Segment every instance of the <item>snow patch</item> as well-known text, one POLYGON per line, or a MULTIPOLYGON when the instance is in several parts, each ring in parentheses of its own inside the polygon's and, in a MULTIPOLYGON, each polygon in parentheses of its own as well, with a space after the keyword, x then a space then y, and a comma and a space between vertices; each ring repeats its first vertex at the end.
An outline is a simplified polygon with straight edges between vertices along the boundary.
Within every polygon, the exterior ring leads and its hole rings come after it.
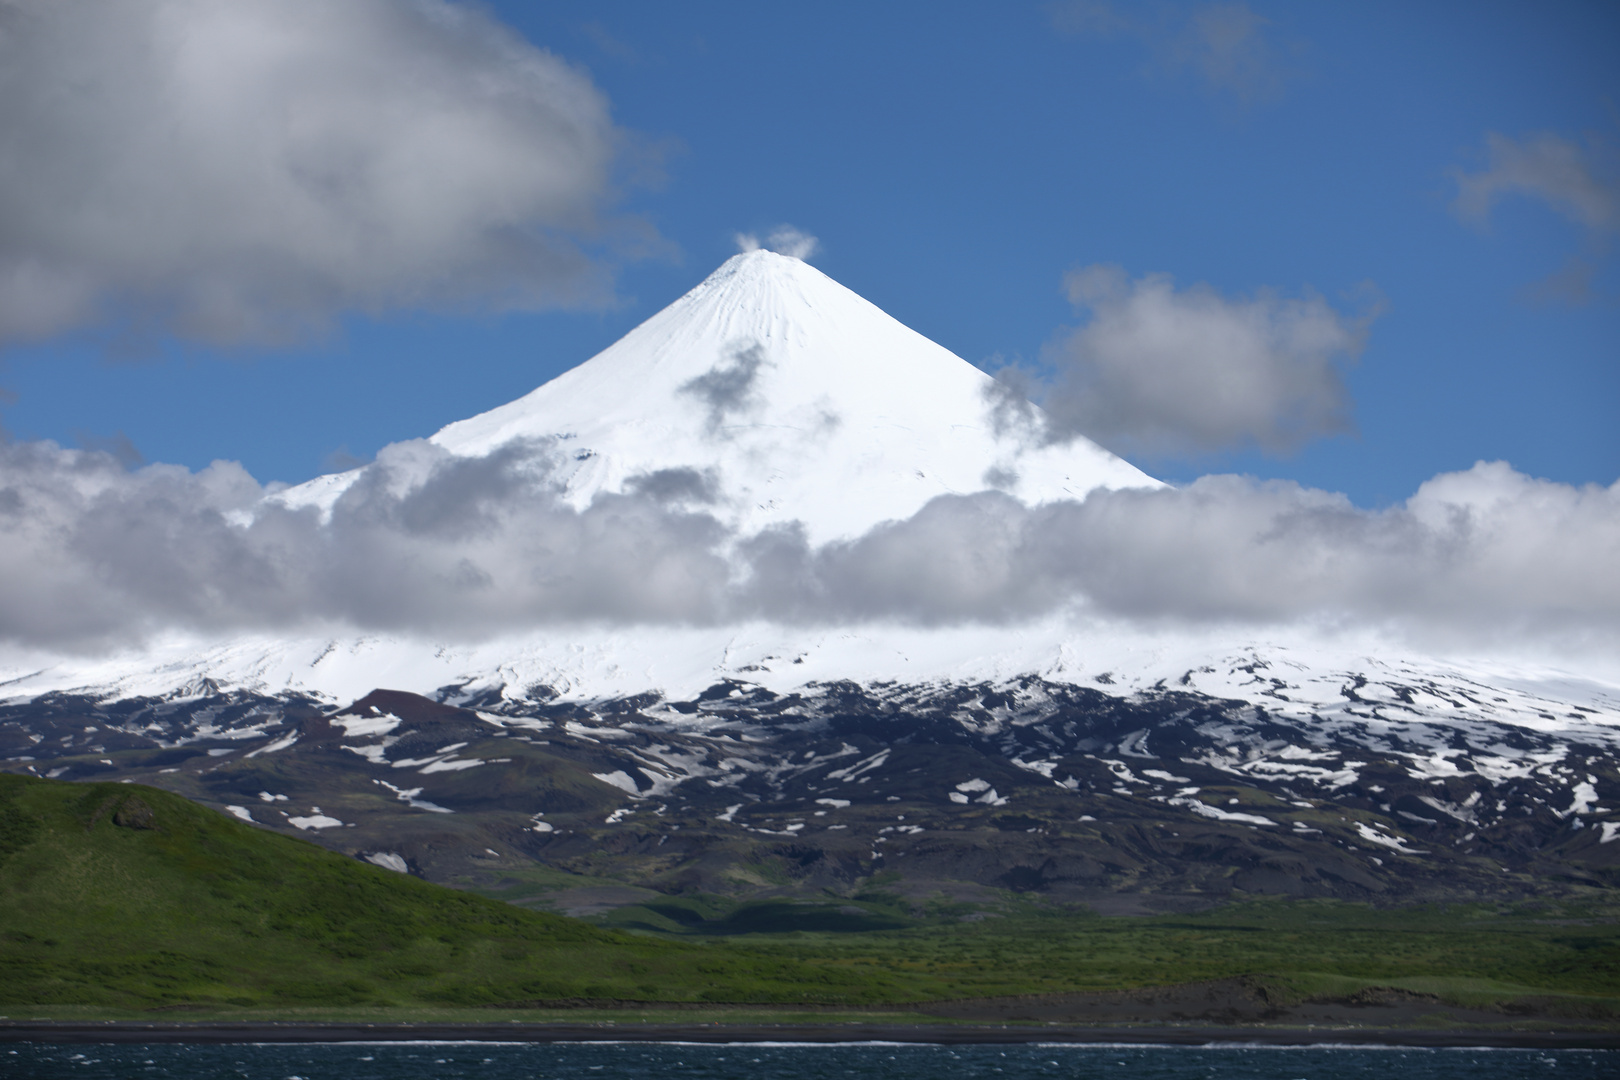
POLYGON ((403 722, 401 718, 387 713, 378 716, 368 717, 350 714, 341 715, 330 718, 329 722, 343 728, 347 737, 358 738, 385 735, 389 734, 403 722))
POLYGON ((1406 842, 1403 838, 1385 833, 1369 826, 1365 823, 1358 821, 1356 825, 1358 835, 1364 840, 1405 854, 1422 855, 1430 852, 1407 847, 1406 842))
POLYGON ((1172 797, 1166 800, 1168 805, 1180 806, 1191 810, 1198 815, 1217 820, 1265 826, 1275 826, 1277 822, 1261 816, 1225 810, 1211 805, 1195 798, 1172 797))
POLYGON ((341 748, 358 754, 366 759, 370 763, 378 765, 386 765, 390 764, 384 755, 385 747, 381 745, 359 746, 354 746, 343 744, 341 748))
POLYGON ((831 771, 826 774, 826 779, 838 779, 846 783, 854 780, 862 774, 880 767, 885 764, 891 751, 886 748, 869 758, 843 769, 831 771))
POLYGON ((640 797, 640 791, 633 779, 624 770, 618 770, 610 773, 592 773, 593 777, 601 781, 635 796, 640 797))
POLYGON ((1157 779, 1165 782, 1185 784, 1190 782, 1190 778, 1177 776, 1163 770, 1153 769, 1142 769, 1143 775, 1157 779))
POLYGON ((322 813, 319 807, 313 807, 311 815, 299 817, 289 817, 288 822, 300 830, 322 829, 342 826, 344 823, 338 819, 322 813))
POLYGON ((1556 815, 1561 818, 1592 812, 1598 801, 1598 795, 1593 784, 1589 781, 1582 781, 1573 787, 1572 791, 1573 801, 1568 809, 1560 812, 1555 810, 1556 815))
POLYGON ((373 782, 384 787, 395 794, 396 798, 408 804, 413 808, 439 813, 452 813, 454 811, 418 797, 424 788, 403 789, 376 778, 373 782))
POLYGON ((487 762, 479 759, 449 759, 434 761, 419 770, 421 774, 458 771, 480 766, 487 762))
POLYGON ((245 756, 251 758, 267 753, 271 753, 288 748, 298 741, 298 733, 294 732, 264 746, 251 751, 245 756))

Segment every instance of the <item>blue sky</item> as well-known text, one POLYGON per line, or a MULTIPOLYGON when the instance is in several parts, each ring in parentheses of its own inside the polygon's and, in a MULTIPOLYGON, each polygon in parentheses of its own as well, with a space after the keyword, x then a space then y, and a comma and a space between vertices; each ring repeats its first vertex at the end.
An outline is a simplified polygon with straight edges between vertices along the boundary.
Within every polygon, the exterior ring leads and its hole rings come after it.
POLYGON ((1049 363, 1053 342, 1084 320, 1063 294, 1066 272, 1111 263, 1133 279, 1157 272, 1235 299, 1268 289, 1288 299, 1316 294, 1346 317, 1370 317, 1363 352, 1346 373, 1356 428, 1278 455, 1240 446, 1192 454, 1132 454, 1151 473, 1178 481, 1225 470, 1296 479, 1375 507, 1406 498, 1426 478, 1491 458, 1556 482, 1612 484, 1620 473, 1620 273, 1616 267, 1620 10, 1610 3, 1280 4, 1238 5, 494 3, 489 13, 586 74, 617 125, 611 194, 597 200, 609 227, 582 241, 596 268, 612 274, 612 293, 539 311, 437 313, 406 302, 331 304, 335 324, 285 343, 201 344, 127 306, 35 336, 15 335, 0 353, 0 421, 12 439, 134 449, 144 459, 201 467, 218 458, 240 461, 259 480, 297 481, 516 397, 589 356, 684 291, 735 250, 734 234, 790 223, 820 238, 816 265, 916 329, 979 365, 1049 363), (1520 148, 1550 136, 1585 173, 1588 201, 1571 204, 1553 179, 1503 187, 1481 215, 1459 213, 1460 177, 1491 172, 1491 133, 1520 148), (1591 269, 1583 293, 1562 280, 1575 260, 1591 269))

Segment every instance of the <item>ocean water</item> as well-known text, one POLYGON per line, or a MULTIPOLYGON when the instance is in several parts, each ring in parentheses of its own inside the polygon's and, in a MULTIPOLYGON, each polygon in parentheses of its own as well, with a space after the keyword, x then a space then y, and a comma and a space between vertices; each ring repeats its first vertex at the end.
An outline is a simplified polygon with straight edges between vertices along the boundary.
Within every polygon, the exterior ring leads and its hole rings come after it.
POLYGON ((1332 1047, 1035 1045, 753 1044, 613 1043, 535 1044, 471 1042, 410 1043, 74 1045, 36 1044, 0 1046, 0 1076, 22 1080, 147 1080, 446 1080, 475 1077, 484 1080, 604 1080, 609 1077, 708 1080, 954 1080, 958 1078, 1100 1078, 1142 1080, 1446 1080, 1453 1078, 1611 1078, 1620 1076, 1620 1051, 1332 1047))

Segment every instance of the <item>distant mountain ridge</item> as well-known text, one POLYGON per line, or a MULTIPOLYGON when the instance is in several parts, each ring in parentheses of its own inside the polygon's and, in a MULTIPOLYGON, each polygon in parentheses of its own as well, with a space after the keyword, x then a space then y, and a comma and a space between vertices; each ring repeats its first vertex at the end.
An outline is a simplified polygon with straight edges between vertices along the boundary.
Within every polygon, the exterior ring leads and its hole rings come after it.
MULTIPOLYGON (((270 829, 303 836, 381 866, 581 915, 652 901, 665 894, 757 899, 853 896, 876 885, 918 904, 939 897, 988 905, 1017 892, 1119 912, 1186 910, 1253 893, 1404 903, 1583 895, 1620 884, 1615 727, 1602 713, 1581 713, 1553 733, 1468 713, 1478 684, 1385 680, 1353 685, 1340 711, 1297 716, 1169 686, 1126 695, 1027 677, 999 684, 819 684, 781 695, 757 684, 726 680, 682 700, 651 693, 580 702, 545 686, 443 687, 433 698, 382 690, 335 709, 300 694, 263 695, 197 687, 187 696, 109 700, 60 693, 0 706, 0 750, 12 770, 65 779, 132 779, 169 788, 270 829), (1449 700, 1450 717, 1423 715, 1449 700)), ((1288 695, 1261 660, 1233 669, 1288 695)))

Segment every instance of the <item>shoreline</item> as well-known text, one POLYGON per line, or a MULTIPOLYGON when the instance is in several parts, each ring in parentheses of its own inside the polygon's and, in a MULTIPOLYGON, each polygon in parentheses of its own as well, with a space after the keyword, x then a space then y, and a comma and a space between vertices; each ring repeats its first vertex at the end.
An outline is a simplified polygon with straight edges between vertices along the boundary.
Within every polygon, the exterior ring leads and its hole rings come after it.
POLYGON ((252 1023, 28 1022, 0 1021, 0 1043, 215 1043, 515 1042, 898 1043, 942 1045, 1062 1043, 1195 1046, 1237 1044, 1294 1047, 1342 1045, 1429 1048, 1570 1049, 1620 1050, 1620 1030, 1513 1030, 1150 1026, 1116 1027, 882 1024, 742 1024, 492 1023, 488 1024, 252 1023))

